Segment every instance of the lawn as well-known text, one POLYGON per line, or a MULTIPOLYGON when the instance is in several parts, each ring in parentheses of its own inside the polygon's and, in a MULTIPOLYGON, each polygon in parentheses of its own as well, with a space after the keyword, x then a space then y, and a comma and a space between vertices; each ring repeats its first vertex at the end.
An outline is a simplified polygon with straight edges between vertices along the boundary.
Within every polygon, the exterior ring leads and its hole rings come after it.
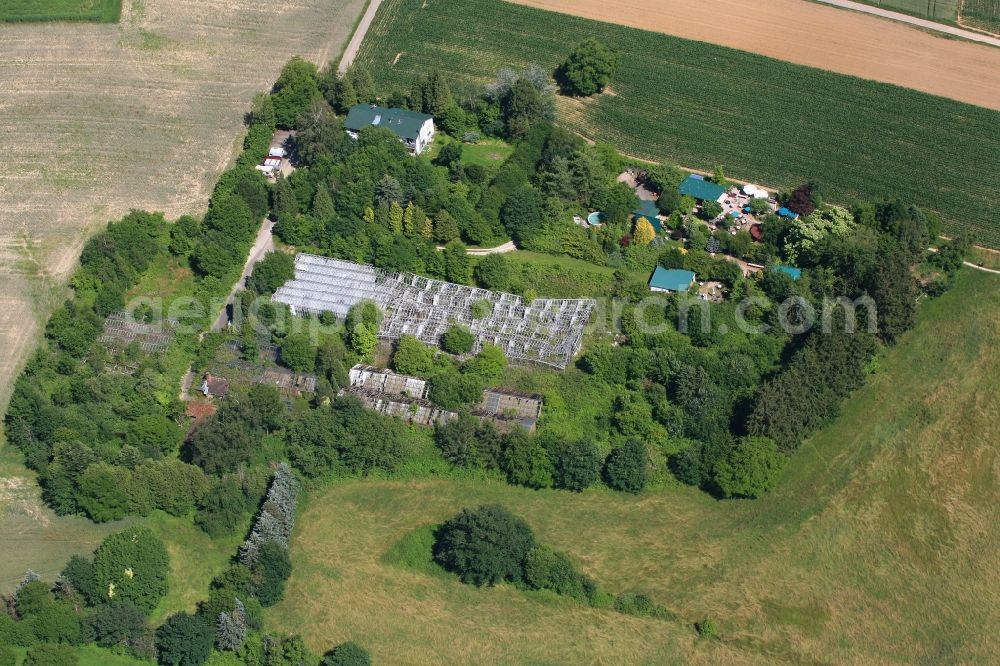
POLYGON ((302 634, 315 651, 349 638, 370 647, 375 661, 390 663, 986 663, 1000 651, 998 636, 982 628, 1000 624, 1000 600, 995 553, 1000 544, 1000 486, 996 442, 1000 437, 1000 277, 965 269, 952 292, 923 304, 916 327, 883 357, 869 384, 848 400, 839 419, 807 442, 790 463, 777 490, 762 500, 719 502, 688 488, 656 489, 635 498, 594 489, 581 494, 511 487, 500 481, 429 478, 422 481, 346 480, 312 494, 298 520, 291 553, 295 568, 284 600, 268 614, 269 627, 302 634), (399 565, 401 547, 418 527, 442 521, 463 506, 500 502, 529 520, 540 540, 567 551, 609 592, 643 588, 680 616, 677 622, 638 619, 504 587, 477 590, 431 569, 399 565), (717 620, 721 640, 697 640, 690 624, 709 615, 717 620))
MULTIPOLYGON (((155 625, 163 621, 171 614, 181 611, 194 611, 198 602, 207 598, 211 580, 225 569, 245 537, 243 529, 228 537, 213 539, 195 525, 191 517, 179 518, 157 511, 143 522, 165 543, 170 559, 169 591, 151 615, 151 623, 155 625)), ((249 528, 249 516, 245 527, 249 528)))
POLYGON ((380 9, 358 56, 372 71, 382 92, 409 90, 414 79, 436 69, 459 83, 487 83, 504 67, 520 67, 535 62, 552 72, 578 41, 593 36, 620 51, 622 63, 607 94, 583 100, 560 97, 557 107, 560 122, 592 139, 608 141, 626 153, 646 159, 669 161, 706 171, 721 163, 730 176, 787 189, 811 178, 823 184, 828 199, 839 202, 897 197, 940 213, 948 231, 968 230, 978 242, 1000 247, 1000 190, 982 184, 1000 182, 1000 113, 898 87, 796 65, 722 47, 492 0, 387 0, 380 9))
POLYGON ((107 23, 119 22, 121 11, 121 0, 1 0, 0 5, 0 21, 24 22, 47 21, 91 21, 107 23))

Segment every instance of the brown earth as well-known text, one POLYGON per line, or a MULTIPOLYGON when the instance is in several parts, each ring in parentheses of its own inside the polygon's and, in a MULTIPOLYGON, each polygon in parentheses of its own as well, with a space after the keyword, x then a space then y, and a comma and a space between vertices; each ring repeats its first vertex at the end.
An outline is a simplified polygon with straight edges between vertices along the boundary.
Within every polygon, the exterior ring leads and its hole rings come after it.
POLYGON ((630 0, 509 0, 515 3, 722 45, 804 65, 894 84, 994 109, 1000 111, 1000 49, 934 35, 906 25, 881 18, 799 0, 769 0, 765 3, 747 0, 658 0, 643 3, 630 0))

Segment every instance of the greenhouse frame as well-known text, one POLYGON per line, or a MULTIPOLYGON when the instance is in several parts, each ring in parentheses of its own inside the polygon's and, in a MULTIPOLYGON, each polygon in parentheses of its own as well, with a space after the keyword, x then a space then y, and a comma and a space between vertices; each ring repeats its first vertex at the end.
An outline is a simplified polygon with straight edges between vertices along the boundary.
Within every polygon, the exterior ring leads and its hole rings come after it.
POLYGON ((498 346, 510 360, 533 362, 564 369, 580 348, 584 330, 596 305, 592 299, 535 299, 528 304, 519 296, 436 280, 408 273, 395 273, 364 264, 300 253, 295 260, 295 278, 277 290, 272 300, 288 305, 295 315, 332 313, 343 321, 352 305, 371 300, 382 310, 384 317, 379 332, 379 338, 393 340, 409 333, 427 344, 437 345, 442 335, 454 324, 465 326, 475 335, 475 353, 486 343, 498 346))

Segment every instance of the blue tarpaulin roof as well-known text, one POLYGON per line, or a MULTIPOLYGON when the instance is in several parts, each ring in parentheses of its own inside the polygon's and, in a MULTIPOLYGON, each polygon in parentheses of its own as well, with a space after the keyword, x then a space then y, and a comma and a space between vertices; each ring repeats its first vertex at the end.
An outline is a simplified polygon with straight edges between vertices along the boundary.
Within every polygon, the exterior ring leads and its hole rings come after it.
POLYGON ((799 214, 793 212, 785 207, 780 207, 777 212, 779 216, 785 217, 794 220, 798 218, 799 214))
POLYGON ((695 273, 691 271, 678 269, 666 269, 660 266, 657 266, 649 281, 649 287, 652 288, 677 292, 686 291, 695 280, 695 273))

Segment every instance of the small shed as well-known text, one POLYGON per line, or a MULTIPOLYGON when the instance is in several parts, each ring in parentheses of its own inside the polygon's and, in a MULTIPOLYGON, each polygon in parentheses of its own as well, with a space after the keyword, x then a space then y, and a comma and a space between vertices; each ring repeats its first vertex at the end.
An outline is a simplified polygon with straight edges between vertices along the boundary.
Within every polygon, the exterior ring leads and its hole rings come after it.
POLYGON ((229 390, 229 382, 226 378, 214 375, 210 373, 206 373, 200 386, 200 390, 206 397, 211 396, 221 398, 225 396, 229 390))
POLYGON ((666 269, 658 265, 652 275, 649 281, 649 287, 651 291, 674 293, 687 291, 695 281, 695 273, 691 271, 679 269, 666 269))

